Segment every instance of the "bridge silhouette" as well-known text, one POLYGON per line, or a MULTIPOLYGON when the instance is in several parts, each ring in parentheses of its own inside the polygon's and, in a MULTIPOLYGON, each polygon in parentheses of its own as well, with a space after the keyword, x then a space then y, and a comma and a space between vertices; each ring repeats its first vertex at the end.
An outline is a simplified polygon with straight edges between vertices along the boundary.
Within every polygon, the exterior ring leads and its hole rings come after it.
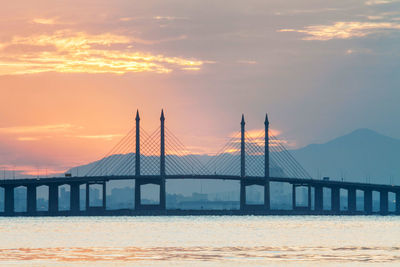
POLYGON ((4 188, 4 211, 0 212, 0 216, 44 216, 127 215, 282 215, 348 215, 393 214, 400 215, 400 186, 389 185, 313 179, 284 147, 284 142, 272 134, 269 128, 269 122, 267 114, 264 123, 264 131, 255 136, 250 135, 245 129, 245 121, 242 115, 240 132, 232 135, 230 140, 207 162, 203 162, 189 151, 165 125, 165 116, 162 110, 160 120, 160 127, 150 134, 140 127, 140 118, 137 110, 135 127, 108 153, 100 160, 90 165, 82 176, 74 176, 68 174, 64 177, 10 179, 0 180, 0 187, 4 188), (239 181, 240 185, 239 209, 219 210, 193 210, 167 209, 166 200, 166 181, 179 179, 239 181), (106 183, 115 180, 134 180, 134 209, 106 210, 106 183), (270 182, 286 183, 292 185, 292 208, 288 210, 277 210, 270 207, 271 199, 270 182), (152 184, 158 187, 159 201, 155 204, 142 203, 142 186, 152 184), (37 210, 37 188, 41 186, 48 186, 48 211, 37 210), (19 212, 15 211, 15 190, 20 187, 26 187, 26 211, 19 212), (70 187, 69 210, 59 210, 59 187, 66 184, 70 187), (102 185, 102 206, 90 207, 91 185, 102 185), (255 204, 249 201, 248 190, 249 186, 260 186, 263 190, 263 203, 255 204), (297 205, 297 188, 305 188, 307 192, 307 205, 297 205), (324 189, 331 190, 330 209, 324 209, 324 189), (395 212, 388 212, 389 193, 395 193, 395 212), (379 212, 373 212, 373 191, 379 192, 379 212), (347 210, 341 210, 341 190, 347 191, 347 210), (85 209, 80 208, 80 186, 85 186, 85 209), (363 209, 357 209, 357 191, 363 192, 363 209))

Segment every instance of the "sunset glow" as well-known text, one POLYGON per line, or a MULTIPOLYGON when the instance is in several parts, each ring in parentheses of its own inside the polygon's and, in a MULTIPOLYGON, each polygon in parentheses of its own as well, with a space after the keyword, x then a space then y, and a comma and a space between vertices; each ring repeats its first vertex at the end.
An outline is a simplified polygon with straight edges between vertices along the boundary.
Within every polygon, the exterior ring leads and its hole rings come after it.
POLYGON ((203 63, 202 61, 175 57, 170 57, 143 52, 137 52, 127 46, 134 42, 129 37, 110 33, 106 33, 95 35, 82 32, 76 32, 69 30, 61 30, 50 34, 46 34, 27 36, 13 36, 10 42, 1 43, 0 58, 0 75, 14 75, 47 72, 76 73, 106 73, 123 74, 129 72, 145 72, 168 73, 176 69, 195 71, 200 69, 203 63), (114 47, 124 45, 123 49, 116 50, 114 47))
MULTIPOLYGON (((270 146, 276 148, 281 144, 290 149, 295 149, 314 143, 320 143, 359 127, 375 128, 395 137, 400 133, 396 126, 388 127, 374 117, 395 121, 398 112, 397 78, 399 47, 395 46, 400 32, 400 14, 396 11, 398 1, 369 0, 341 3, 330 1, 315 3, 308 1, 285 4, 281 1, 235 2, 231 4, 216 1, 210 5, 200 2, 196 4, 182 1, 157 5, 148 2, 110 1, 99 0, 96 4, 85 2, 73 5, 68 1, 44 1, 10 1, 0 11, 0 160, 6 176, 32 174, 37 176, 38 169, 61 174, 72 167, 92 162, 103 157, 134 127, 136 109, 140 111, 142 128, 150 133, 159 127, 161 108, 165 111, 166 125, 186 147, 177 150, 167 147, 167 153, 177 155, 213 155, 223 147, 226 142, 239 134, 241 114, 245 114, 247 135, 256 146, 263 146, 264 119, 267 112, 270 120, 270 132, 277 140, 270 140, 270 146), (375 101, 386 102, 385 108, 379 108, 375 101)), ((149 155, 156 152, 144 149, 142 154, 149 155)), ((236 149, 228 148, 226 153, 238 153, 236 149)))

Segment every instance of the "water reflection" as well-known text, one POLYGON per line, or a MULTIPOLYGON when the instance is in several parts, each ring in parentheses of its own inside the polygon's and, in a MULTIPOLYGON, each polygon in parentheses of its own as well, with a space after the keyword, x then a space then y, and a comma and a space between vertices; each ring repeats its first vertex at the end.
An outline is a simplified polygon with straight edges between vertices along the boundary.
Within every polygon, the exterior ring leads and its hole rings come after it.
POLYGON ((262 261, 281 260, 292 260, 327 262, 371 262, 375 263, 394 262, 400 263, 399 247, 335 247, 331 248, 323 247, 222 247, 218 248, 214 247, 152 247, 148 248, 130 247, 113 248, 101 247, 81 248, 77 247, 65 248, 56 247, 58 248, 34 248, 0 249, 0 261, 21 260, 27 261, 32 260, 49 260, 70 262, 71 261, 87 261, 91 262, 102 261, 121 261, 125 262, 138 261, 165 261, 188 260, 215 261, 253 259, 258 259, 262 261))
POLYGON ((157 217, 65 218, 0 218, 0 235, 3 240, 0 245, 0 265, 16 264, 21 265, 93 265, 129 265, 135 263, 139 265, 191 265, 195 266, 209 263, 221 265, 285 265, 289 264, 307 266, 323 265, 335 266, 342 263, 357 263, 364 266, 400 265, 400 244, 398 240, 400 233, 400 219, 395 217, 261 217, 254 216, 241 217, 220 216, 222 217, 157 217))

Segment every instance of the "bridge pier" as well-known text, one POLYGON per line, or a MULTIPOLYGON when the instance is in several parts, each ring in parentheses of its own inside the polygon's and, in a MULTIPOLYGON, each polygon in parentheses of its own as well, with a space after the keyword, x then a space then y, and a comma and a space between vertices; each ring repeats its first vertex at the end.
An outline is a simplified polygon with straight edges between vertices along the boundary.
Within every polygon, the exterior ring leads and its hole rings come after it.
POLYGON ((336 214, 338 214, 340 211, 340 188, 338 187, 331 187, 331 211, 336 214))
POLYGON ((166 194, 165 179, 155 178, 144 178, 140 179, 136 179, 135 184, 135 210, 158 210, 156 211, 166 210, 166 194), (141 185, 152 184, 158 185, 160 189, 159 194, 159 203, 157 204, 142 204, 141 201, 141 185))
POLYGON ((104 181, 102 185, 103 186, 102 193, 102 205, 104 212, 106 209, 106 182, 104 181))
MULTIPOLYGON (((86 212, 90 212, 90 214, 94 214, 98 215, 100 213, 104 212, 106 209, 106 181, 94 181, 91 183, 86 183, 86 212), (99 183, 102 187, 102 202, 101 206, 97 206, 91 207, 90 204, 90 186, 91 184, 95 184, 99 185, 99 183)), ((78 193, 79 191, 79 185, 78 187, 78 193)), ((79 201, 79 195, 78 197, 78 203, 79 201)), ((79 204, 78 206, 78 212, 79 210, 79 204)))
POLYGON ((304 210, 305 209, 309 210, 310 211, 312 210, 312 206, 311 189, 311 185, 306 185, 292 184, 292 206, 293 210, 300 209, 304 210), (307 206, 302 206, 298 207, 297 204, 297 198, 296 189, 298 186, 302 186, 307 187, 307 206))
POLYGON ((90 203, 90 187, 89 183, 86 183, 85 198, 86 196, 85 205, 85 211, 87 212, 89 211, 90 203))
POLYGON ((12 216, 14 213, 14 186, 12 185, 5 185, 4 188, 5 195, 4 200, 5 200, 4 204, 5 208, 5 215, 10 216, 12 216))
POLYGON ((49 209, 49 213, 54 214, 58 213, 58 184, 50 184, 49 187, 49 203, 48 205, 49 209))
POLYGON ((70 186, 70 208, 71 214, 75 215, 79 214, 80 208, 80 184, 78 183, 71 183, 70 186))
POLYGON ((244 211, 245 210, 246 202, 246 188, 245 181, 242 179, 240 182, 240 210, 244 211))
POLYGON ((356 211, 356 188, 351 187, 347 189, 348 191, 348 211, 350 214, 354 214, 356 211))
POLYGON ((364 189, 364 210, 365 214, 372 214, 372 190, 368 189, 364 189))
POLYGON ((380 214, 383 215, 387 215, 388 213, 388 191, 384 190, 381 190, 380 193, 380 214))
POLYGON ((28 215, 35 215, 35 214, 37 211, 37 198, 36 187, 34 184, 31 184, 27 185, 27 211, 28 215))
POLYGON ((297 207, 296 202, 296 185, 294 184, 292 184, 292 210, 296 210, 297 207))
POLYGON ((134 195, 135 199, 135 210, 139 210, 141 207, 141 192, 140 187, 141 183, 140 183, 139 179, 135 179, 135 197, 134 195))
POLYGON ((315 208, 315 211, 320 212, 324 211, 323 210, 323 187, 319 185, 317 185, 313 188, 315 188, 314 198, 315 198, 314 204, 315 208))
POLYGON ((162 180, 161 178, 160 187, 160 210, 166 210, 166 182, 164 177, 162 180))
POLYGON ((264 185, 264 209, 267 211, 271 210, 270 209, 270 184, 269 180, 267 180, 264 185))
POLYGON ((396 199, 395 200, 395 214, 400 215, 400 191, 396 191, 398 192, 395 192, 396 199))

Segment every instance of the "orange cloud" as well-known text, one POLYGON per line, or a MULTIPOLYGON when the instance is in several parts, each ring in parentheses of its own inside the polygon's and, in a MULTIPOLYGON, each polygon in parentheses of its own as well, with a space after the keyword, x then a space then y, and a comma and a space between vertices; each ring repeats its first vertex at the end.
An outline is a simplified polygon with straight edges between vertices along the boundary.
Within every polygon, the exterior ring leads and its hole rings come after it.
POLYGON ((41 133, 56 132, 65 131, 72 128, 76 128, 76 126, 69 124, 57 124, 53 125, 28 126, 6 127, 0 128, 0 133, 8 133, 12 134, 13 133, 17 134, 22 133, 41 133))
POLYGON ((365 4, 370 6, 377 5, 388 4, 393 2, 397 2, 396 1, 390 0, 369 0, 365 2, 365 4))
POLYGON ((301 30, 291 29, 282 29, 278 32, 297 32, 306 34, 307 36, 302 39, 304 40, 317 40, 324 41, 334 39, 347 39, 357 37, 362 37, 382 31, 387 30, 400 30, 400 24, 395 23, 383 22, 337 22, 332 25, 318 25, 308 26, 301 30))
POLYGON ((11 75, 47 72, 78 73, 107 73, 122 74, 132 72, 144 72, 167 73, 177 70, 198 71, 204 63, 203 61, 178 57, 169 57, 159 54, 154 54, 135 51, 134 53, 131 48, 131 44, 137 42, 146 43, 145 41, 131 38, 123 35, 118 35, 110 33, 106 33, 94 35, 83 32, 76 32, 69 30, 61 30, 51 34, 43 34, 27 36, 14 36, 11 41, 0 44, 0 75, 11 75), (26 49, 21 52, 16 48, 33 47, 36 49, 26 49), (120 46, 124 46, 121 50, 120 46))
POLYGON ((37 24, 52 25, 56 24, 56 20, 51 18, 36 18, 32 20, 32 22, 37 24))
MULTIPOLYGON (((14 165, 0 165, 0 169, 5 171, 12 172, 13 172, 15 176, 25 175, 42 177, 50 175, 57 175, 61 174, 65 172, 66 171, 62 169, 46 168, 38 168, 37 166, 25 165, 16 166, 14 165)), ((6 178, 10 178, 10 173, 8 173, 6 178)))
POLYGON ((107 134, 103 135, 81 135, 75 136, 79 138, 90 139, 100 139, 107 140, 109 141, 114 139, 115 138, 120 137, 123 135, 121 134, 107 134))
POLYGON ((20 141, 36 141, 40 139, 36 137, 35 137, 18 137, 17 140, 20 141))

